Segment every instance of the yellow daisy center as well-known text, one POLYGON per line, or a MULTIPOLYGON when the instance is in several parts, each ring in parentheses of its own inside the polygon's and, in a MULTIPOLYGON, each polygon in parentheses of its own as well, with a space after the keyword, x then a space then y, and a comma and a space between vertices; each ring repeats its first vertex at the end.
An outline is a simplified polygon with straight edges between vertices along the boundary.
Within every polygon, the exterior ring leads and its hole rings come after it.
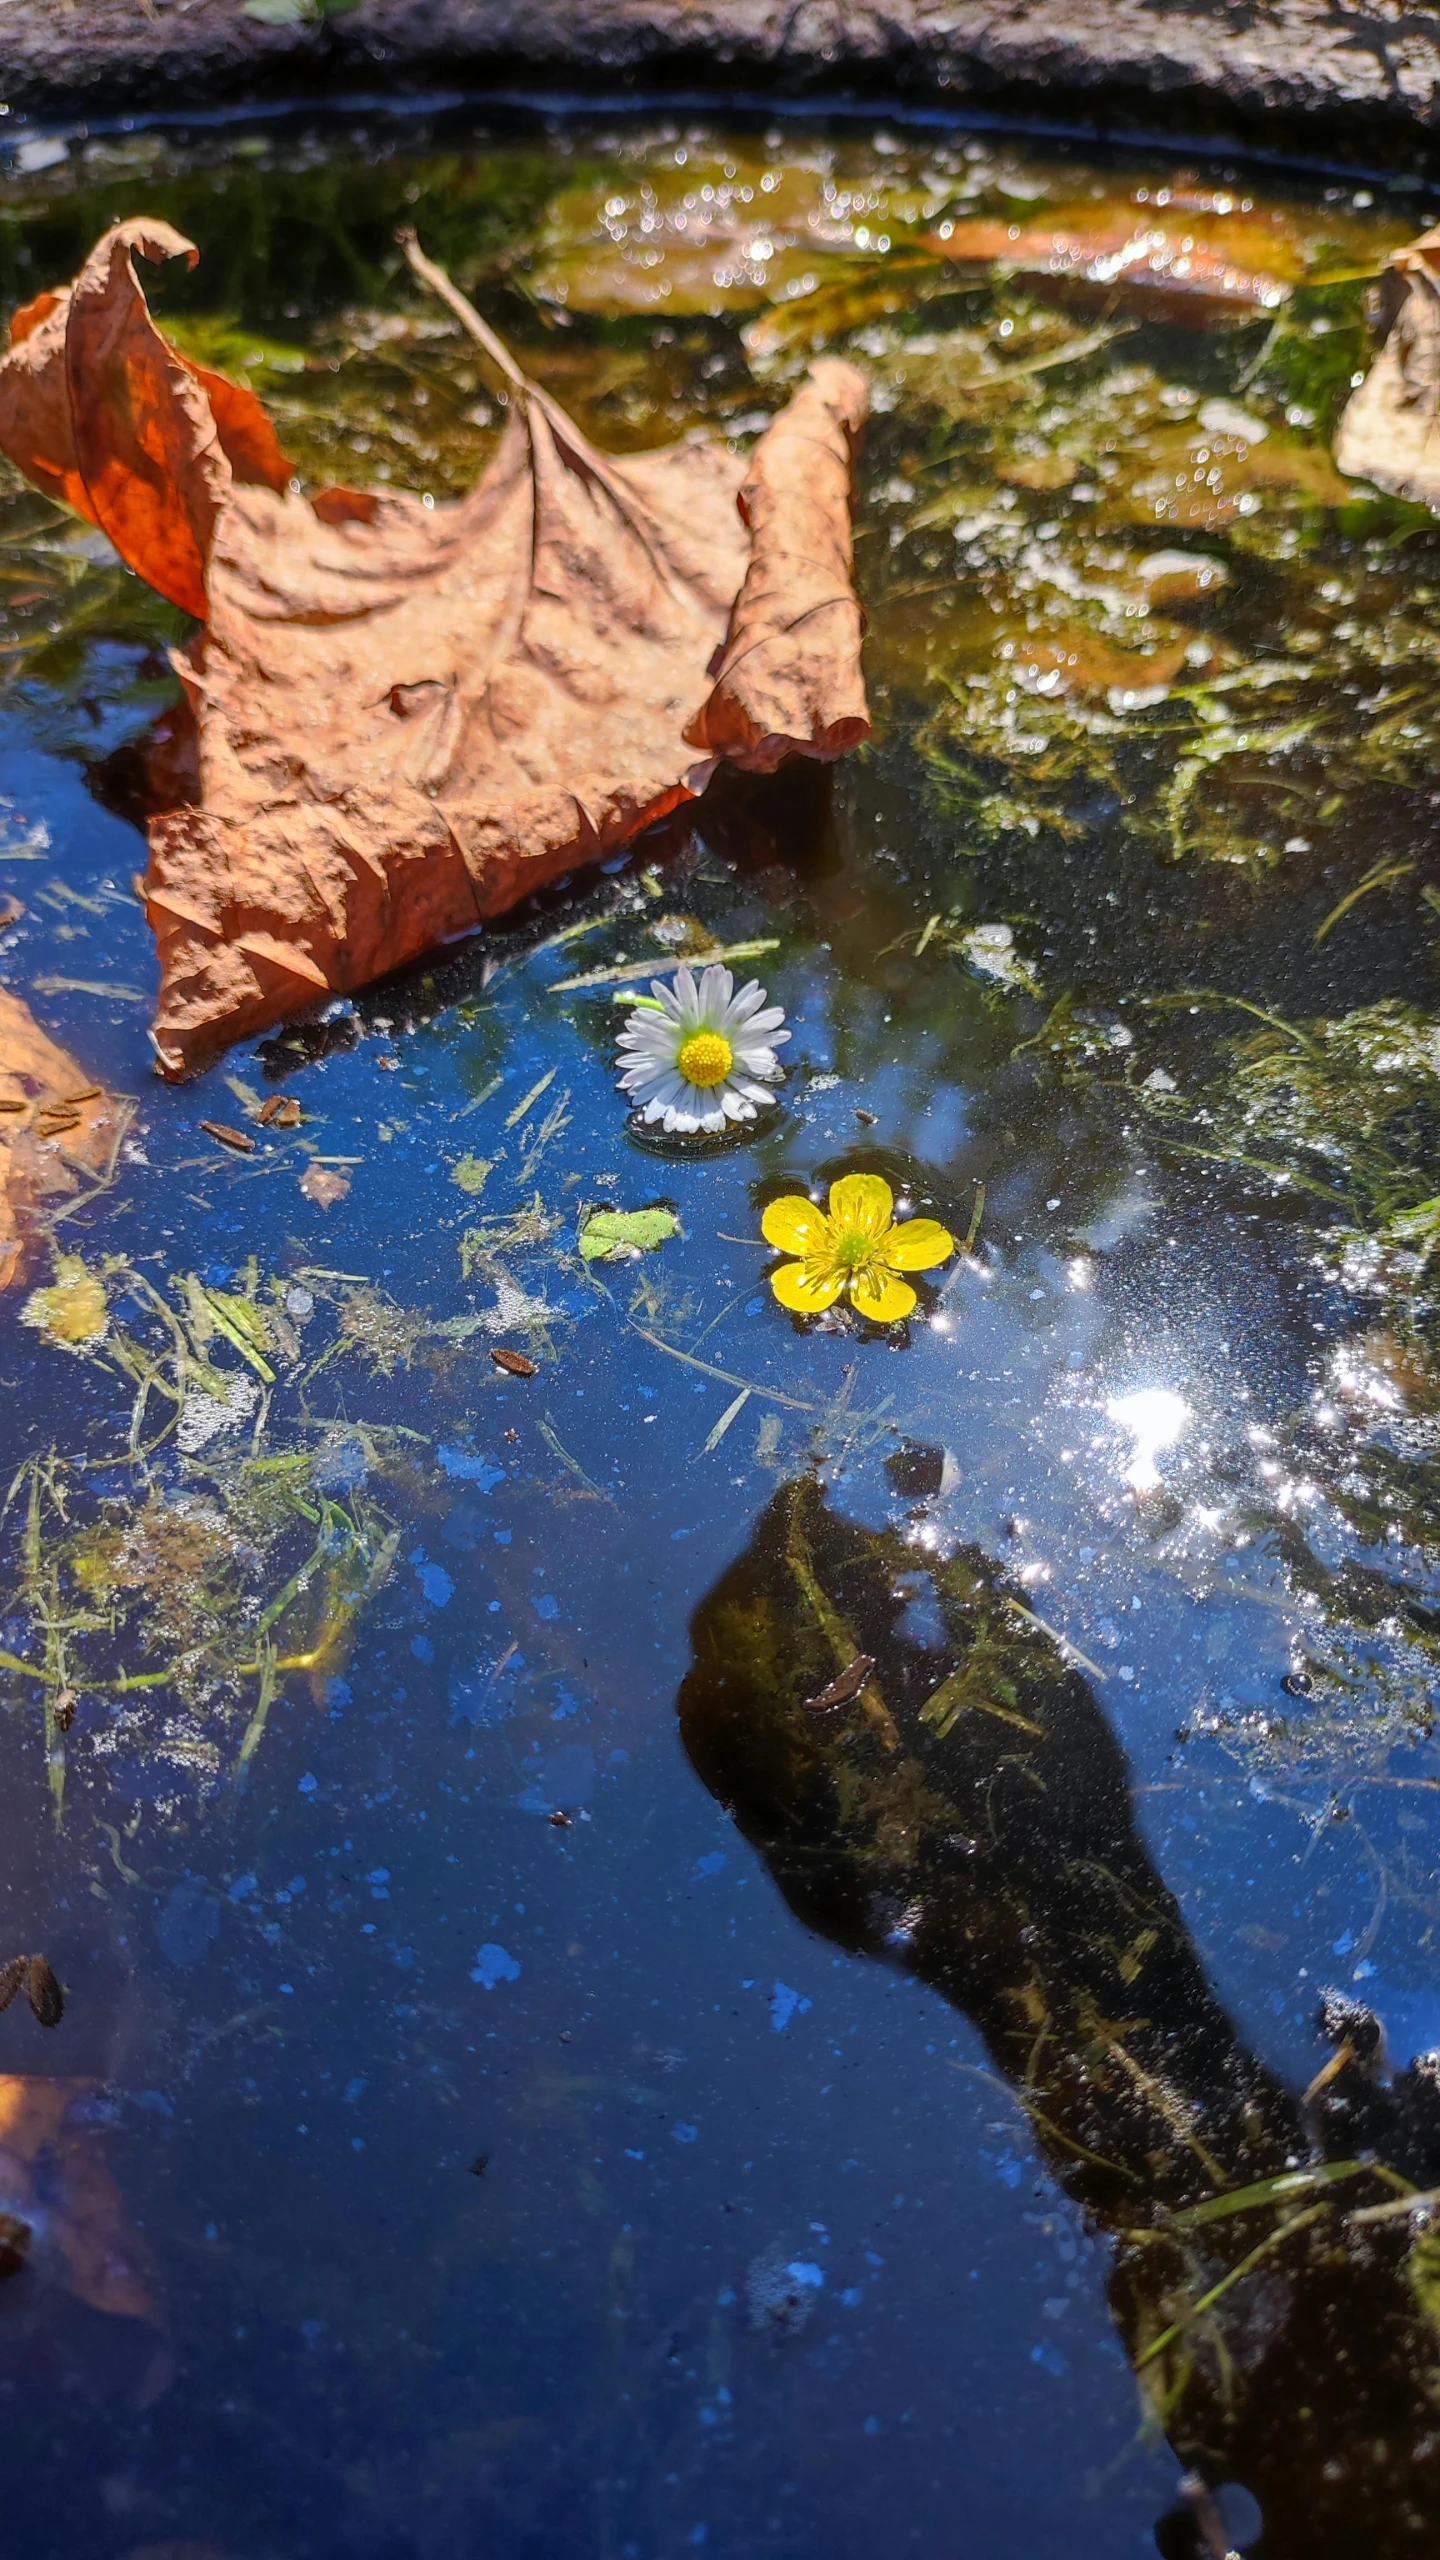
POLYGON ((733 1067, 733 1051, 729 1042, 719 1033, 703 1031, 691 1035, 680 1047, 676 1061, 679 1073, 694 1087, 708 1089, 723 1083, 733 1067))

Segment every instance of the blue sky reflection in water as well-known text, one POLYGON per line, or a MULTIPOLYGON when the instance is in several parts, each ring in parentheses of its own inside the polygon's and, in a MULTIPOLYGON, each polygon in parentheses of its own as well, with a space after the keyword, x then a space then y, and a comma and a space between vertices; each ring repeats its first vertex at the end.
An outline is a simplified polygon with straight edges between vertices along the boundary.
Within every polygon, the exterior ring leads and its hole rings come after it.
POLYGON ((95 1078, 138 1099, 113 1186, 54 1232, 106 1288, 109 1332, 82 1358, 6 1310, 5 1669, 9 1935, 56 1965, 69 2005, 53 2034, 16 2002, 0 2022, 4 2071, 66 2080, 30 2162, 13 2095, 0 2201, 32 2218, 31 2263, 0 2291, 9 2550, 382 2560, 957 2550, 1075 2556, 1200 2549, 1177 2483, 1195 2458, 1261 2555, 1413 2548, 1436 2495, 1426 2431, 1423 2218, 1404 2207, 1436 2145, 1414 2057, 1440 2042, 1433 1834, 1434 1374, 1419 1213, 1435 1076, 1424 753, 1435 540, 1416 513, 1324 483, 1326 405, 1361 344, 1358 282, 1328 282, 1316 242, 1372 262, 1425 208, 1315 192, 1281 208, 1312 261, 1290 326, 1208 331, 925 270, 899 315, 883 258, 935 211, 1153 191, 1165 170, 1046 159, 1004 139, 442 131, 105 144, 3 198, 5 293, 20 299, 141 200, 197 236, 205 264, 174 301, 191 345, 257 380, 310 469, 463 486, 495 421, 385 244, 404 209, 602 444, 756 428, 792 361, 759 259, 709 300, 678 265, 669 309, 605 266, 627 191, 662 208, 692 162, 827 205, 828 338, 869 362, 878 388, 859 521, 878 743, 840 773, 730 792, 525 917, 173 1091, 149 1080, 133 746, 174 693, 163 651, 182 625, 30 495, 9 493, 0 887, 24 903, 0 971, 95 1078), (778 1121, 734 1152, 687 1157, 633 1144, 613 1082, 614 987, 705 941, 748 942, 794 1033, 778 1121), (915 1209, 977 1239, 902 1333, 796 1326, 770 1299, 760 1207, 849 1169, 880 1171, 915 1209), (814 1648, 873 1621, 882 1715, 805 1722, 814 1648), (1364 1072, 1408 1080, 1404 1113, 1359 1138, 1332 1026, 1383 1006, 1364 1072), (667 1204, 681 1232, 638 1261, 582 1262, 584 1212, 667 1204), (1178 527, 1143 491, 1182 433, 1232 476, 1178 527), (1378 2012, 1398 2077, 1387 2090, 1360 2025, 1316 2026, 1328 1990, 1378 2012), (964 1577, 967 1640, 990 1684, 941 1713, 964 1577), (1017 331, 1055 371, 980 394, 1017 331), (1382 849, 1408 870, 1315 938, 1382 849), (1261 484, 1229 401, 1290 457, 1261 484), (1370 2150, 1361 2213, 1317 2175, 1370 2150), (203 1118, 255 1127, 252 1155, 217 1148, 203 1118), (267 1095, 299 1101, 298 1128, 255 1124, 267 1095), (1142 2409, 1164 2381, 1177 2452, 1142 2409), (1259 2201, 1186 2223, 1251 2180, 1259 2201))

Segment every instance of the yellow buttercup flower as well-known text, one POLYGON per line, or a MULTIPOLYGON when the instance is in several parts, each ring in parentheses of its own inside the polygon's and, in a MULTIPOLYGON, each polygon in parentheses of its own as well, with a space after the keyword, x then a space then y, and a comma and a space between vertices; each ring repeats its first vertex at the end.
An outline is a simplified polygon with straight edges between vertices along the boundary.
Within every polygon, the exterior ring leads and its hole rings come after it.
POLYGON ((806 1198, 790 1195, 769 1204, 762 1217, 762 1231, 768 1243, 802 1258, 771 1273, 772 1290, 782 1305, 803 1315, 821 1312, 846 1293, 857 1312, 879 1324, 896 1323, 911 1314, 917 1295, 896 1273, 929 1269, 946 1261, 955 1252, 954 1238, 936 1220, 916 1218, 893 1224, 893 1193, 882 1178, 865 1174, 846 1176, 830 1186, 828 1215, 806 1198))

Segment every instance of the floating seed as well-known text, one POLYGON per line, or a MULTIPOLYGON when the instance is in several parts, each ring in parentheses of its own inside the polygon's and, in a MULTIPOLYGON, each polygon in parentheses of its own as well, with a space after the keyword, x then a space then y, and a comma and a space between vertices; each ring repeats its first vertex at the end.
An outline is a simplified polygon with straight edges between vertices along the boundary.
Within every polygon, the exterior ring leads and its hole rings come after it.
POLYGON ((865 1126, 876 1126, 878 1115, 866 1109, 856 1106, 854 1116, 865 1126))
POLYGON ((61 1097, 65 1106, 75 1106, 99 1099, 103 1090, 99 1085, 92 1085, 61 1097))
POLYGON ((261 1126, 295 1127, 302 1124, 304 1116, 298 1100, 291 1096, 275 1095, 265 1102, 257 1115, 261 1126))
POLYGON ((256 1142, 248 1133, 226 1124, 203 1119, 199 1124, 202 1131, 233 1150, 246 1153, 254 1151, 256 1142))
POLYGON ((874 1666, 874 1657, 861 1653, 850 1663, 825 1690, 803 1704, 807 1714, 818 1714, 847 1703, 860 1692, 874 1666))
POLYGON ((490 1352, 491 1361, 507 1374, 520 1378, 531 1378, 538 1374, 538 1365, 524 1355, 502 1346, 492 1346, 490 1352))
POLYGON ((17 1097, 0 1097, 0 1112, 11 1114, 23 1113, 28 1107, 27 1101, 23 1098, 17 1097))
POLYGON ((23 1955, 10 1960, 0 1971, 0 2012, 9 2007, 21 1986, 26 1974, 28 1959, 23 1955))
POLYGON ((38 2022, 47 2027, 57 2027, 63 2015, 64 1997, 60 1984, 53 1970, 43 1955, 32 1955, 29 1960, 27 1975, 27 1992, 31 2008, 38 2022))

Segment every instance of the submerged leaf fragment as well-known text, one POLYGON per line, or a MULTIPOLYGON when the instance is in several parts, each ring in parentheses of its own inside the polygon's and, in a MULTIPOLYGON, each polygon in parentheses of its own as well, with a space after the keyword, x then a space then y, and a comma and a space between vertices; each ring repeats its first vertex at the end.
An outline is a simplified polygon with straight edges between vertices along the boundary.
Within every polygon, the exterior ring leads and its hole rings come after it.
POLYGON ((55 2243, 68 2289, 99 2313, 145 2321, 154 2319, 153 2274, 145 2242, 129 2223, 122 2197, 101 2150, 101 2126, 95 2102, 103 2084, 92 2078, 0 2075, 0 2178, 9 2204, 22 2207, 55 2243))
POLYGON ((1124 206, 1098 213, 1093 205, 1058 206, 1048 218, 1021 224, 987 216, 948 222, 925 237, 923 245, 938 255, 963 264, 988 267, 1119 295, 1141 295, 1163 307, 1166 317, 1202 326, 1227 312, 1277 311, 1305 272, 1304 247, 1282 213, 1237 215, 1229 201, 1210 199, 1208 207, 1169 211, 1124 206))
POLYGON ((57 1254, 53 1280, 47 1287, 35 1290, 27 1300, 20 1320, 46 1334, 56 1343, 75 1350, 87 1350, 105 1337, 108 1326, 108 1297, 103 1281, 78 1255, 57 1254))
POLYGON ((655 1250, 681 1230, 678 1218, 671 1209, 661 1206, 632 1211, 597 1209, 590 1212, 579 1230, 579 1252, 586 1262, 599 1260, 618 1261, 637 1259, 643 1254, 655 1250))
POLYGON ((301 1176, 299 1187, 304 1196, 322 1208, 327 1210, 348 1196, 351 1186, 348 1175, 336 1169, 312 1162, 301 1176))

